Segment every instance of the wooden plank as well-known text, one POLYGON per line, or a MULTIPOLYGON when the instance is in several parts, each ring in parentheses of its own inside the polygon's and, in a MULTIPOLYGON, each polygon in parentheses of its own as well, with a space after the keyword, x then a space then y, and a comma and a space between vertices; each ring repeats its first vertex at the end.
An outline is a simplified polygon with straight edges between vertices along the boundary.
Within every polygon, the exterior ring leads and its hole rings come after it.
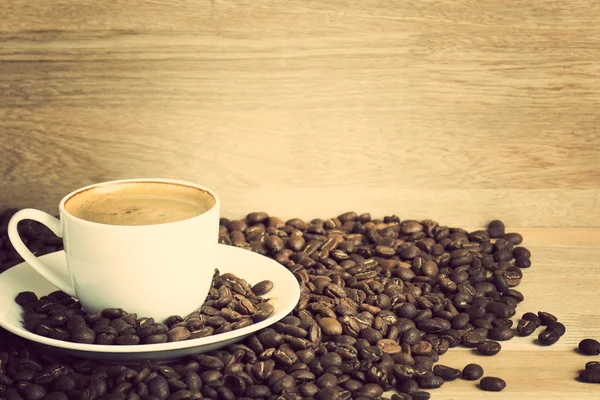
POLYGON ((223 216, 236 217, 259 208, 283 217, 313 217, 316 211, 323 217, 336 215, 349 209, 399 215, 403 218, 434 218, 445 224, 464 226, 480 226, 498 217, 515 227, 573 226, 598 226, 600 215, 598 172, 595 164, 597 139, 590 146, 588 137, 575 135, 561 148, 556 147, 552 136, 538 135, 522 138, 518 132, 507 131, 503 137, 489 137, 486 131, 461 132, 450 135, 429 132, 414 121, 408 127, 399 128, 390 116, 375 121, 348 111, 303 111, 302 115, 281 111, 210 111, 159 107, 110 109, 67 107, 48 107, 35 109, 0 109, 0 134, 6 138, 0 141, 0 172, 3 178, 0 204, 17 207, 29 205, 53 211, 62 196, 78 187, 99 181, 135 176, 173 177, 200 182, 218 190, 223 200, 223 216))

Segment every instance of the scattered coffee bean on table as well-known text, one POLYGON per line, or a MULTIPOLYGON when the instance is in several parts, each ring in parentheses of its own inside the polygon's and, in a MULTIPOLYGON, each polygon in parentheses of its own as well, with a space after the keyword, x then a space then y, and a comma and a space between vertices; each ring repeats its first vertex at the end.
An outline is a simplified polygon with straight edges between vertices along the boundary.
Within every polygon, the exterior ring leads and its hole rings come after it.
POLYGON ((445 380, 443 381, 452 381, 460 377, 462 372, 458 369, 438 364, 433 367, 433 370, 434 374, 439 376, 445 380))
POLYGON ((600 367, 599 369, 596 365, 590 366, 586 365, 586 369, 581 371, 579 375, 579 380, 586 383, 591 383, 600 384, 600 367))
POLYGON ((496 392, 501 391, 506 387, 506 382, 503 380, 499 378, 495 377, 485 377, 480 380, 479 386, 482 390, 487 391, 492 391, 496 392))
POLYGON ((184 318, 176 315, 170 317, 163 323, 158 323, 151 317, 139 317, 119 308, 112 308, 94 313, 84 313, 79 302, 60 290, 38 298, 33 292, 22 292, 16 296, 15 301, 23 307, 23 315, 24 327, 31 332, 54 339, 85 344, 121 345, 155 344, 181 341, 216 335, 249 326, 266 319, 274 312, 274 306, 270 304, 269 299, 259 297, 267 293, 274 287, 273 282, 266 280, 258 283, 251 288, 245 280, 228 273, 222 275, 216 271, 208 296, 199 309, 184 318))
POLYGON ((557 333, 558 332, 545 330, 539 334, 538 337, 539 343, 544 346, 547 346, 555 344, 560 339, 560 335, 557 333))
POLYGON ((539 311, 538 314, 541 325, 548 325, 554 322, 558 322, 558 318, 551 314, 547 312, 539 311))
POLYGON ((599 355, 600 353, 600 342, 594 339, 586 338, 588 339, 584 339, 579 343, 578 347, 581 352, 586 355, 599 355))
POLYGON ((497 354, 500 352, 501 348, 501 344, 495 341, 491 340, 487 340, 477 345, 477 350, 480 354, 488 356, 492 356, 497 354))
POLYGON ((472 363, 465 366, 462 371, 462 378, 466 380, 476 380, 480 379, 483 375, 484 373, 483 369, 480 365, 472 363))
POLYGON ((521 319, 518 324, 516 329, 518 333, 522 336, 530 336, 539 326, 534 321, 525 319, 521 319))
MULTIPOLYGON (((301 299, 290 314, 274 324, 220 350, 189 356, 163 366, 149 360, 132 365, 110 364, 48 352, 0 328, 0 398, 15 399, 200 399, 378 399, 387 391, 395 391, 394 399, 428 399, 431 395, 422 389, 437 388, 461 375, 463 379, 480 380, 484 369, 472 364, 459 371, 437 363, 447 350, 460 345, 474 348, 493 337, 508 341, 514 334, 511 318, 524 297, 516 288, 524 277, 521 269, 531 267, 530 251, 521 246, 523 238, 517 233, 506 232, 502 221, 494 221, 484 230, 469 231, 443 226, 432 220, 402 220, 393 214, 380 219, 351 211, 329 219, 304 220, 296 218, 285 220, 258 211, 238 220, 220 219, 219 242, 273 258, 294 274, 301 288, 301 299)), ((58 291, 39 300, 33 293, 22 293, 15 299, 27 312, 26 329, 62 340, 76 340, 105 344, 143 344, 185 340, 225 332, 267 318, 274 306, 251 297, 271 289, 268 281, 249 286, 231 275, 217 273, 208 302, 193 316, 174 316, 163 324, 116 308, 90 314, 83 313, 76 301, 58 291)), ((62 249, 61 241, 35 223, 23 222, 19 227, 36 256, 62 249)), ((22 261, 5 238, 0 242, 0 269, 4 270, 22 261)), ((2 233, 15 209, 0 215, 2 233)), ((498 382, 485 377, 480 386, 498 389, 498 382)))
POLYGON ((587 363, 586 362, 585 369, 600 369, 600 361, 591 361, 587 363))

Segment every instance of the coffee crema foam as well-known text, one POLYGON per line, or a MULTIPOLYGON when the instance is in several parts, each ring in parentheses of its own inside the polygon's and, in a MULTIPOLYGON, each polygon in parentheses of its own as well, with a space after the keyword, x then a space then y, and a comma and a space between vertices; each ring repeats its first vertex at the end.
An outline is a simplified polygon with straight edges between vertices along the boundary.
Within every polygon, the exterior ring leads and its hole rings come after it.
POLYGON ((215 204, 215 199, 206 191, 196 188, 173 183, 149 182, 122 182, 89 189, 74 195, 65 202, 65 210, 70 214, 81 219, 102 224, 133 226, 160 224, 185 220, 199 215, 211 209, 215 204))

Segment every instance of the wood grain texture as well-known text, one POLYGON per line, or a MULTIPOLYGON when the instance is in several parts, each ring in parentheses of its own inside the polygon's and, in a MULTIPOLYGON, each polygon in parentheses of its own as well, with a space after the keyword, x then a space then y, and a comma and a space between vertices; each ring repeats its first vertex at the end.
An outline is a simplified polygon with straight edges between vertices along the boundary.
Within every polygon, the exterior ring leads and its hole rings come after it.
POLYGON ((32 206, 55 212, 59 198, 74 189, 93 182, 125 177, 156 176, 192 180, 214 188, 223 197, 223 215, 235 217, 260 208, 284 217, 328 217, 350 209, 419 218, 431 217, 450 225, 480 226, 493 218, 501 218, 514 227, 600 227, 600 141, 598 105, 600 101, 599 3, 592 1, 407 1, 365 0, 258 1, 116 0, 102 2, 66 0, 4 0, 0 10, 0 206, 32 206))

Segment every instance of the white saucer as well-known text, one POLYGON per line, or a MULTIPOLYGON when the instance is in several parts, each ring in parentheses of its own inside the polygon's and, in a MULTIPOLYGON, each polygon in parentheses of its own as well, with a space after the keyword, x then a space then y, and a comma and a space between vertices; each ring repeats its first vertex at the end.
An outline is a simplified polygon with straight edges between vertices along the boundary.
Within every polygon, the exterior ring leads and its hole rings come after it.
MULTIPOLYGON (((22 324, 22 309, 14 300, 18 293, 25 291, 32 291, 40 297, 58 289, 26 263, 21 263, 0 274, 0 326, 17 335, 46 346, 54 347, 62 353, 78 357, 128 363, 143 360, 167 361, 194 354, 215 350, 239 341, 253 333, 278 321, 290 313, 296 305, 301 294, 296 278, 283 266, 274 260, 250 251, 226 245, 220 245, 222 265, 216 266, 222 274, 229 272, 244 279, 252 285, 266 279, 271 280, 275 287, 263 297, 275 299, 274 305, 275 311, 268 319, 241 329, 208 337, 177 342, 142 345, 93 345, 62 341, 44 337, 27 331, 22 324)), ((39 257, 51 268, 66 277, 67 271, 64 250, 39 257)))

